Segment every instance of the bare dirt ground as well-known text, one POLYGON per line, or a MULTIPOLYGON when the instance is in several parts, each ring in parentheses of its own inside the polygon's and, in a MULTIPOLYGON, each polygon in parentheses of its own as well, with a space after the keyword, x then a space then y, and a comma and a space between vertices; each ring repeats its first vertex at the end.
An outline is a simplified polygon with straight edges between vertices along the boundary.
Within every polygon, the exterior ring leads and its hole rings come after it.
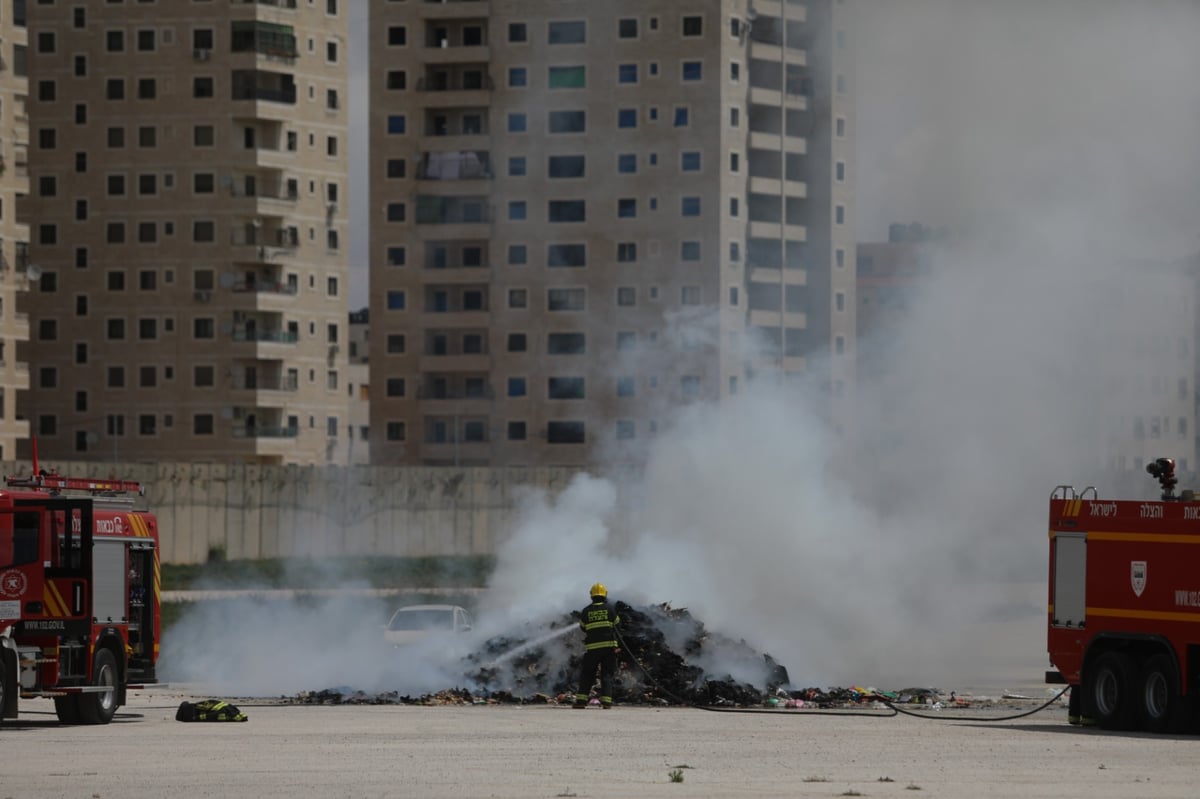
POLYGON ((238 701, 250 718, 246 723, 180 723, 173 718, 180 700, 203 698, 166 687, 137 692, 107 727, 60 727, 47 700, 23 701, 21 718, 0 728, 0 798, 77 797, 88 799, 159 797, 711 797, 1061 797, 1195 797, 1195 739, 1108 733, 1068 726, 1063 704, 1021 720, 990 723, 955 719, 964 715, 1012 714, 1013 708, 990 711, 943 710, 932 720, 903 716, 888 718, 811 716, 782 710, 743 714, 637 707, 577 711, 558 706, 298 706, 238 701), (669 778, 677 770, 683 782, 669 778))

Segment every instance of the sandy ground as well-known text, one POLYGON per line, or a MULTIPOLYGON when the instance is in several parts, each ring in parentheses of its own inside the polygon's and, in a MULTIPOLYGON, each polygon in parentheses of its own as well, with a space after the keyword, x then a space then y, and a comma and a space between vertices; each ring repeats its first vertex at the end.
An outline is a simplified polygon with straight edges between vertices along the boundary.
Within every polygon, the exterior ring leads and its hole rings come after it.
POLYGON ((145 797, 686 797, 1088 797, 1196 797, 1195 739, 1107 733, 1070 727, 1062 704, 1023 719, 1003 723, 954 720, 966 713, 998 715, 1015 711, 941 711, 934 719, 811 716, 785 711, 745 714, 634 707, 578 711, 552 706, 291 706, 240 702, 250 719, 245 723, 183 723, 173 720, 179 701, 198 698, 167 687, 137 692, 108 727, 59 726, 47 699, 23 701, 21 718, 0 728, 4 765, 0 770, 0 798, 67 797, 94 799, 145 797), (684 782, 673 783, 668 774, 678 768, 684 782))

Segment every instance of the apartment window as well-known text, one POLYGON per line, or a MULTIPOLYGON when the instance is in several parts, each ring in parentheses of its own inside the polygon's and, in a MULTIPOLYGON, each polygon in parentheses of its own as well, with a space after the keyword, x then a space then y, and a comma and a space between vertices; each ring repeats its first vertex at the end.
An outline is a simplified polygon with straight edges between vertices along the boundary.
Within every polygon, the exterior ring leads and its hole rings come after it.
POLYGON ((699 61, 684 61, 682 64, 682 80, 688 82, 702 80, 702 63, 699 61))
POLYGON ((388 46, 405 46, 407 43, 407 34, 406 27, 402 25, 388 27, 387 32, 388 46))
POLYGON ((635 396, 636 392, 636 381, 634 377, 630 376, 624 376, 617 379, 617 396, 623 398, 631 398, 635 396))
POLYGON ((193 338, 199 340, 206 340, 215 338, 215 321, 211 318, 198 318, 193 320, 193 338))
POLYGON ((586 334, 573 332, 571 333, 550 333, 547 338, 547 354, 554 355, 571 355, 586 354, 586 334))
POLYGON ((628 153, 623 154, 619 154, 617 166, 619 174, 634 174, 637 170, 637 158, 636 154, 628 153))
POLYGON ((585 311, 586 293, 584 288, 552 288, 547 290, 547 311, 585 311))
POLYGON ((507 423, 507 438, 511 441, 519 441, 526 440, 527 432, 526 427, 526 423, 522 421, 511 421, 507 423))
POLYGON ((138 418, 139 435, 146 436, 152 436, 156 435, 157 425, 157 417, 152 414, 140 414, 138 418))
POLYGON ((586 204, 584 200, 553 200, 548 202, 548 221, 552 223, 570 223, 586 221, 586 204))
POLYGON ((406 351, 406 340, 404 334, 388 334, 386 341, 387 354, 404 354, 406 351))
POLYGON ((699 305, 701 301, 701 290, 699 286, 683 286, 681 289, 681 304, 687 306, 699 305))
POLYGON ((699 197, 683 197, 681 200, 681 214, 685 217, 695 217, 700 215, 701 209, 701 202, 699 197))
POLYGON ((389 179, 401 179, 406 177, 406 159, 402 158, 393 158, 386 161, 386 174, 389 179))
POLYGON ((617 66, 617 80, 619 84, 636 84, 638 81, 638 65, 635 63, 624 63, 617 66))
POLYGON ((637 202, 636 198, 619 198, 617 202, 618 203, 617 214, 618 218, 635 218, 637 215, 637 202))
POLYGON ((513 67, 508 69, 508 86, 514 88, 527 87, 527 69, 524 67, 513 67))
POLYGON ((404 310, 406 306, 406 294, 404 290, 389 290, 386 295, 386 306, 388 310, 404 310))
POLYGON ((511 309, 523 309, 527 307, 527 289, 515 289, 508 290, 508 307, 511 309))
POLYGON ((158 242, 158 226, 156 222, 151 221, 147 222, 138 222, 137 231, 138 242, 148 244, 158 242))
POLYGON ((845 178, 845 163, 838 161, 835 166, 835 178, 837 182, 844 182, 845 178))
POLYGON ((689 118, 690 116, 688 107, 676 107, 674 111, 674 116, 673 123, 674 127, 685 127, 689 126, 689 118))
POLYGON ((157 194, 157 173, 146 173, 138 175, 138 194, 144 196, 151 196, 157 194))
POLYGON ((631 286, 620 286, 617 290, 617 305, 621 307, 631 307, 636 305, 636 288, 631 286))
POLYGON ((109 52, 123 52, 125 48, 124 43, 124 32, 120 30, 111 30, 106 32, 106 50, 109 52))
POLYGON ((835 135, 839 138, 843 138, 845 135, 845 119, 840 117, 835 120, 835 135))
POLYGON ((689 262, 699 261, 701 258, 701 245, 699 241, 683 241, 681 244, 681 252, 680 257, 682 261, 689 262))
POLYGON ((842 292, 835 292, 835 304, 836 310, 840 312, 845 310, 845 294, 842 292))
POLYGON ((390 135, 401 135, 406 133, 406 116, 402 114, 392 114, 387 116, 387 133, 390 135))
POLYGON ((403 70, 388 70, 386 77, 386 85, 388 90, 406 90, 407 86, 407 73, 403 70))
POLYGON ((585 377, 549 377, 547 383, 547 398, 553 400, 585 399, 586 394, 585 377))
POLYGON ((740 243, 732 240, 729 244, 729 260, 736 263, 740 261, 740 243))
POLYGON ((620 242, 617 246, 617 258, 618 262, 629 263, 637 261, 637 244, 634 242, 620 242))
POLYGON ((835 206, 835 223, 839 225, 845 224, 845 206, 839 204, 835 206))
POLYGON ((214 432, 214 416, 211 414, 193 414, 193 435, 212 435, 214 432))
POLYGON ((525 201, 510 201, 508 204, 508 219, 511 221, 525 221, 527 218, 527 205, 525 201))
POLYGON ((517 22, 508 24, 508 42, 513 43, 525 43, 527 40, 527 27, 525 23, 517 22))
POLYGON ((632 108, 624 108, 618 110, 618 128, 637 128, 637 110, 632 108))
POLYGON ((586 112, 581 110, 571 110, 569 111, 552 111, 549 115, 549 133, 577 133, 586 131, 586 112))
POLYGON ((583 444, 586 440, 586 427, 584 421, 550 421, 547 426, 547 442, 551 444, 583 444))
POLYGON ((523 265, 527 264, 527 245, 512 244, 508 246, 507 257, 507 263, 510 265, 523 265))
POLYGON ((509 377, 507 381, 507 396, 512 397, 523 397, 527 396, 527 391, 526 378, 522 377, 509 377))
POLYGON ((524 133, 527 129, 527 118, 525 113, 509 113, 507 117, 507 130, 511 133, 524 133))
POLYGON ((548 73, 548 88, 553 89, 581 89, 586 87, 586 67, 581 65, 571 66, 550 66, 548 73))
POLYGON ((404 378, 399 378, 394 377, 386 379, 386 396, 391 397, 404 397, 406 392, 406 382, 404 378))
POLYGON ((121 366, 109 366, 106 371, 106 383, 108 388, 124 388, 126 384, 125 379, 125 369, 121 366))
POLYGON ((42 341, 53 341, 57 340, 57 319, 43 319, 38 321, 38 339, 42 341))
POLYGON ((215 130, 213 125, 195 125, 193 128, 193 146, 198 147, 211 147, 215 145, 215 130))
POLYGON ((126 227, 124 222, 109 222, 106 226, 106 242, 110 244, 120 244, 126 242, 126 227))
POLYGON ((686 151, 681 154, 681 170, 685 172, 693 172, 700 171, 701 167, 701 153, 694 151, 686 151))
POLYGON ((550 156, 548 164, 548 178, 580 178, 585 177, 586 160, 583 155, 562 155, 560 156, 550 156))
POLYGON ((548 29, 548 44, 552 45, 573 44, 581 44, 586 42, 586 23, 582 21, 560 21, 550 23, 548 29))
POLYGON ((527 173, 526 158, 522 156, 510 157, 508 161, 508 175, 514 177, 524 177, 527 173))
POLYGON ((137 83, 137 93, 138 99, 147 100, 156 99, 156 80, 152 78, 140 78, 137 83))
POLYGON ((635 18, 623 18, 618 20, 618 37, 621 39, 633 39, 638 37, 638 20, 635 18))
POLYGON ((52 80, 42 80, 37 83, 38 93, 38 100, 41 102, 53 102, 56 98, 56 83, 52 80))
POLYGON ((685 376, 680 379, 681 392, 685 398, 693 398, 699 396, 701 384, 699 376, 685 376))
POLYGON ((402 442, 406 440, 406 426, 405 422, 399 421, 389 421, 386 425, 386 437, 388 441, 397 442, 402 442))
POLYGON ((845 263, 845 250, 840 248, 835 249, 835 261, 836 267, 840 268, 844 267, 845 263))
POLYGON ((108 340, 123 340, 125 337, 125 319, 110 319, 106 321, 106 334, 108 340))
POLYGON ((209 76, 201 76, 193 78, 193 98, 200 99, 209 99, 215 97, 215 88, 214 79, 209 76))
POLYGON ((730 81, 737 84, 740 80, 740 63, 735 61, 730 62, 730 81))
POLYGON ((527 336, 523 333, 509 333, 507 337, 506 348, 507 352, 525 352, 527 348, 527 336))
POLYGON ((148 388, 156 387, 158 383, 157 376, 157 367, 153 366, 143 366, 139 368, 139 387, 148 388))
POLYGON ((387 222, 402 222, 406 221, 406 207, 405 203, 397 202, 387 203, 386 210, 387 222))
POLYGON ((40 244, 47 245, 53 245, 57 243, 57 226, 52 223, 41 223, 38 227, 38 240, 40 244))
POLYGON ((75 351, 74 362, 77 364, 88 364, 88 344, 84 342, 75 343, 75 351))

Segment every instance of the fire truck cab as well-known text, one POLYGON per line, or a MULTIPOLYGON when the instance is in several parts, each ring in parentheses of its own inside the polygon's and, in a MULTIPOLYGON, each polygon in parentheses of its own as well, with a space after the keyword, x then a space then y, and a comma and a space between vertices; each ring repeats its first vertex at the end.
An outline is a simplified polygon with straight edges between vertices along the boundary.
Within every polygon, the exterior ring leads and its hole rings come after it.
POLYGON ((28 477, 9 477, 0 493, 0 722, 17 717, 19 699, 39 697, 53 698, 58 719, 67 723, 107 724, 126 699, 126 690, 156 681, 155 666, 159 650, 159 542, 156 518, 138 504, 145 491, 132 481, 77 479, 44 472, 28 477))
POLYGON ((1160 502, 1099 499, 1094 487, 1078 491, 1068 485, 1056 488, 1049 502, 1049 562, 1048 651, 1053 670, 1047 672, 1047 681, 1071 684, 1069 717, 1073 723, 1095 723, 1107 729, 1177 732, 1191 725, 1200 684, 1200 519, 1200 502, 1191 490, 1175 495, 1174 461, 1161 457, 1146 468, 1163 487, 1160 502))

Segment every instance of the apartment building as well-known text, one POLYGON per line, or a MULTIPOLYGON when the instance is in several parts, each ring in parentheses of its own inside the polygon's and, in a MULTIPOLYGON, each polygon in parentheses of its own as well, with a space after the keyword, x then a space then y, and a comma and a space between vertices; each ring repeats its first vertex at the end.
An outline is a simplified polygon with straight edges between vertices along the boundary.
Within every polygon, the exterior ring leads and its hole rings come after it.
POLYGON ((18 310, 18 295, 28 290, 28 257, 29 227, 17 219, 17 199, 27 194, 29 187, 28 154, 29 143, 26 15, 24 2, 9 2, 0 6, 0 123, 0 268, 0 460, 16 458, 17 442, 29 436, 29 422, 17 414, 18 394, 30 388, 28 364, 18 359, 18 344, 29 340, 29 318, 18 310))
POLYGON ((346 438, 346 463, 353 465, 366 465, 370 463, 369 437, 369 364, 370 360, 369 337, 369 310, 364 308, 349 313, 348 344, 347 391, 349 403, 349 425, 346 438))
POLYGON ((371 324, 371 453, 376 464, 565 465, 638 460, 646 444, 686 402, 726 400, 753 379, 799 376, 825 387, 829 416, 838 424, 838 397, 852 385, 854 329, 853 72, 848 2, 841 0, 606 0, 371 0, 370 68, 371 324))
POLYGON ((318 464, 342 462, 348 428, 345 340, 348 322, 348 263, 346 242, 348 30, 344 0, 108 0, 102 3, 41 0, 29 4, 31 112, 31 189, 22 214, 31 226, 31 257, 39 277, 25 304, 33 327, 28 348, 33 383, 19 403, 44 457, 106 460, 182 459, 221 462, 318 464))

